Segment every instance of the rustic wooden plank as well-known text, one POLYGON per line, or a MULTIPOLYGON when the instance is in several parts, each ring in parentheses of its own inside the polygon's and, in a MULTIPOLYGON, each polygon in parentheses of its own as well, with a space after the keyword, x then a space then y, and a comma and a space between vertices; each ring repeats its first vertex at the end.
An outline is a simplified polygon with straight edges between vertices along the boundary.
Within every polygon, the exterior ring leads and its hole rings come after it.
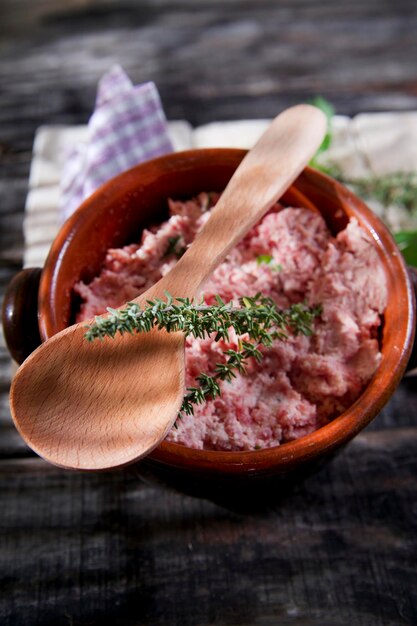
POLYGON ((405 378, 401 383, 389 402, 371 424, 367 430, 392 429, 399 427, 416 426, 417 406, 417 377, 405 378))
POLYGON ((123 64, 136 81, 152 78, 159 85, 169 117, 184 117, 197 124, 215 119, 243 117, 271 117, 280 107, 320 92, 334 101, 340 112, 351 113, 367 109, 403 109, 417 106, 415 70, 417 8, 411 0, 395 3, 373 1, 349 3, 348 9, 332 2, 317 3, 300 0, 290 3, 254 2, 198 3, 191 11, 189 2, 149 3, 141 10, 136 10, 134 2, 74 4, 66 9, 57 3, 45 3, 41 17, 25 3, 15 3, 8 0, 3 10, 6 15, 17 15, 19 5, 27 8, 29 24, 32 15, 37 28, 13 39, 7 39, 0 68, 0 82, 3 86, 3 103, 0 117, 5 123, 13 119, 18 105, 21 122, 85 121, 93 102, 95 81, 116 60, 123 64))
MULTIPOLYGON (((278 503, 248 515, 140 483, 132 470, 99 475, 73 474, 53 468, 31 454, 11 424, 7 393, 12 373, 4 345, 0 339, 0 624, 7 626, 99 624, 191 624, 321 625, 394 626, 417 623, 416 554, 417 402, 416 381, 404 381, 380 416, 328 467, 278 503)), ((2 0, 0 7, 0 244, 0 302, 7 281, 22 261, 21 217, 25 200, 34 132, 41 123, 85 123, 92 109, 98 77, 114 62, 120 62, 135 81, 156 80, 169 118, 188 118, 194 125, 221 119, 272 117, 279 108, 319 93, 331 99, 341 113, 353 114, 363 110, 416 109, 417 6, 414 0, 353 0, 349 3, 303 0, 215 0, 209 3, 192 0, 149 0, 145 2, 101 0, 2 0)))
POLYGON ((267 626, 293 624, 378 626, 416 623, 417 589, 414 583, 417 549, 413 505, 416 501, 417 437, 415 429, 402 429, 393 438, 387 433, 362 434, 328 467, 285 498, 262 511, 244 514, 227 510, 209 502, 162 491, 140 482, 129 470, 102 475, 71 473, 49 467, 45 472, 42 460, 0 462, 0 579, 1 583, 0 620, 5 625, 93 623, 98 624, 183 624, 261 624, 267 626))

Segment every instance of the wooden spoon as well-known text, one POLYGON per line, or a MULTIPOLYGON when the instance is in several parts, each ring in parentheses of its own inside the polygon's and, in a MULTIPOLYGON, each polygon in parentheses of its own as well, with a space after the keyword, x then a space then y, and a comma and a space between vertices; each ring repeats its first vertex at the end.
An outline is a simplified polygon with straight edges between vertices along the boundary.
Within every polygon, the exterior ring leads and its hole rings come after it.
MULTIPOLYGON (((131 335, 127 334, 90 343, 85 340, 86 322, 68 327, 44 343, 22 364, 13 381, 11 392, 11 411, 17 428, 30 447, 47 460, 61 467, 89 470, 96 470, 121 466, 139 459, 147 454, 163 440, 174 423, 184 395, 184 334, 153 330, 148 333, 131 335)), ((277 117, 239 166, 206 223, 194 242, 172 270, 156 284, 134 301, 141 305, 167 291, 175 297, 194 297, 200 292, 205 281, 231 250, 279 198, 299 174, 320 146, 326 131, 326 119, 321 111, 310 105, 299 105, 285 111, 277 117)))

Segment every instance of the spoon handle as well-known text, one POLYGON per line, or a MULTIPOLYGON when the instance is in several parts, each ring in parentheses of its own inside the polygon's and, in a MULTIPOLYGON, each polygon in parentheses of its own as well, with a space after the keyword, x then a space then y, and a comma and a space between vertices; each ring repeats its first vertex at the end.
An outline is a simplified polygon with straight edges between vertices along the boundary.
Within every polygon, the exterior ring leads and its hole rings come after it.
POLYGON ((327 123, 324 114, 316 107, 309 105, 298 105, 284 111, 276 117, 254 147, 244 158, 221 196, 210 217, 190 247, 176 265, 158 284, 160 292, 167 291, 178 297, 193 297, 197 295, 206 280, 224 259, 230 251, 281 196, 302 171, 319 147, 325 135, 327 123))

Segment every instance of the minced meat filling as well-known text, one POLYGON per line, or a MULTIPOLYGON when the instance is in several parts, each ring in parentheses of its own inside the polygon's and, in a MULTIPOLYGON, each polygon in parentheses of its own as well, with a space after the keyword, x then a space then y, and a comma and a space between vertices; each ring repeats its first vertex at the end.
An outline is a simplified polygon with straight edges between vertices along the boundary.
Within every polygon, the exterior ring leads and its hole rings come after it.
MULTIPOLYGON (((311 337, 290 335, 286 341, 275 341, 272 348, 264 351, 262 364, 250 363, 247 375, 239 375, 230 383, 221 383, 221 396, 195 408, 195 416, 184 416, 168 435, 168 440, 198 449, 233 450, 249 450, 278 445, 312 432, 339 414, 355 401, 378 367, 381 357, 376 337, 387 298, 385 274, 377 253, 368 236, 354 219, 334 238, 319 214, 303 208, 283 208, 277 204, 232 251, 204 286, 204 297, 208 304, 214 303, 216 293, 226 302, 261 292, 284 308, 301 300, 310 305, 322 304, 322 314, 314 323, 314 333, 311 337)), ((162 224, 144 231, 140 243, 109 250, 100 274, 90 284, 78 283, 74 290, 83 298, 78 321, 103 313, 108 306, 117 307, 144 292, 172 267, 207 219, 218 195, 203 193, 196 198, 185 202, 169 200, 170 218, 162 224)), ((202 340, 188 338, 186 342, 186 386, 195 386, 195 377, 202 372, 213 373, 215 364, 222 360, 222 350, 237 347, 237 337, 231 334, 228 342, 215 342, 212 337, 202 340)))

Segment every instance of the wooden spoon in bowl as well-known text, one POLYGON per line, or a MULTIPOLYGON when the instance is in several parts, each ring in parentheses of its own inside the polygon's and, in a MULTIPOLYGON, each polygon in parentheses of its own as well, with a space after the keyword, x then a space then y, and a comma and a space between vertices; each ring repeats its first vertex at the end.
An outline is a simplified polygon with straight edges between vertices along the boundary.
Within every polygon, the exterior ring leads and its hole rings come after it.
MULTIPOLYGON (((67 328, 44 343, 22 364, 13 381, 11 392, 11 411, 17 428, 30 447, 48 461, 62 467, 87 470, 98 470, 125 465, 144 457, 164 439, 176 419, 184 394, 184 334, 153 330, 148 333, 119 335, 90 343, 85 339, 86 323, 80 323, 67 328)), ((326 131, 326 119, 321 111, 310 105, 298 105, 277 116, 252 150, 244 158, 194 242, 172 270, 157 283, 134 301, 143 307, 149 299, 164 297, 166 291, 176 297, 195 297, 200 292, 205 281, 231 250, 279 198, 299 174, 320 146, 326 131)))

